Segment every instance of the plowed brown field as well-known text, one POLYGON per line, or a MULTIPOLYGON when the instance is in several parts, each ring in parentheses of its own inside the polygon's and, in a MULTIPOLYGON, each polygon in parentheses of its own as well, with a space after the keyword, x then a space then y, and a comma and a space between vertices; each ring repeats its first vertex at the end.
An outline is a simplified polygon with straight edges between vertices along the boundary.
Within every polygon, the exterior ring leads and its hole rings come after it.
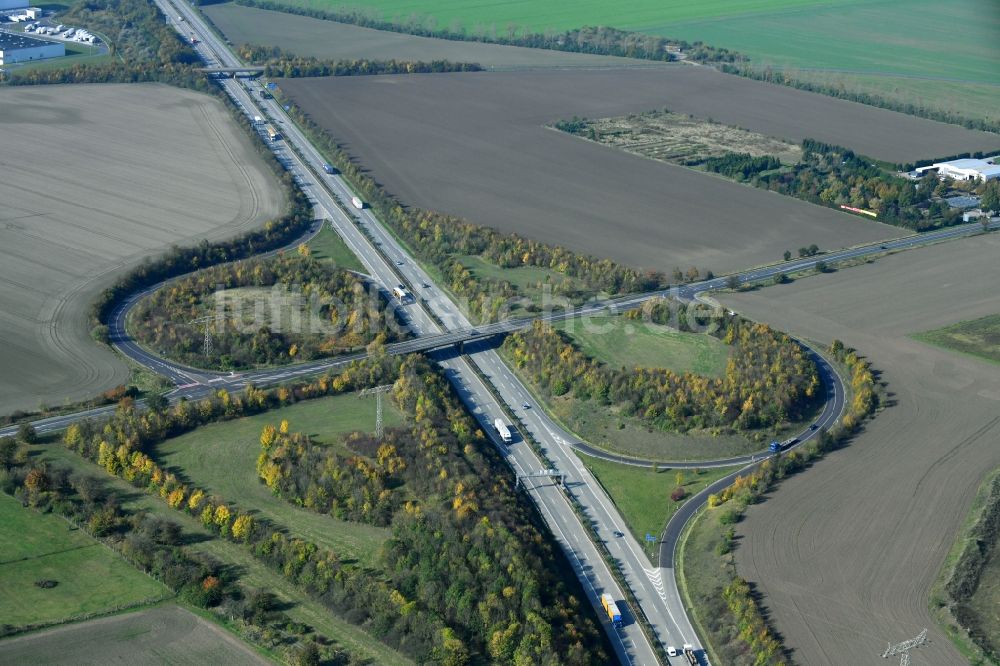
POLYGON ((808 136, 855 147, 861 152, 897 159, 1000 146, 999 137, 684 65, 650 70, 598 71, 547 71, 284 80, 281 85, 294 101, 343 143, 390 190, 406 203, 463 216, 482 224, 638 266, 665 269, 695 265, 718 272, 780 259, 782 251, 812 244, 828 249, 900 234, 900 230, 679 167, 627 154, 546 128, 549 123, 574 116, 609 117, 663 107, 795 140, 808 136))
POLYGON ((0 96, 0 335, 0 413, 86 398, 126 380, 129 368, 112 353, 90 340, 86 313, 93 299, 121 270, 174 245, 190 244, 201 238, 227 237, 258 225, 281 211, 282 197, 278 184, 220 103, 204 95, 159 85, 89 85, 6 88, 0 96))
POLYGON ((793 652, 795 662, 809 665, 876 664, 888 641, 900 642, 929 627, 931 644, 910 652, 914 666, 964 663, 946 637, 937 630, 928 610, 928 592, 982 479, 1000 463, 1000 365, 923 344, 908 337, 912 333, 1000 312, 1000 295, 988 280, 995 277, 1000 238, 995 234, 898 254, 867 265, 756 292, 721 298, 728 306, 785 330, 826 343, 837 337, 867 355, 886 381, 894 405, 882 412, 849 447, 833 454, 810 469, 783 482, 765 503, 751 508, 738 530, 741 542, 736 552, 739 573, 759 586, 775 627, 793 652))

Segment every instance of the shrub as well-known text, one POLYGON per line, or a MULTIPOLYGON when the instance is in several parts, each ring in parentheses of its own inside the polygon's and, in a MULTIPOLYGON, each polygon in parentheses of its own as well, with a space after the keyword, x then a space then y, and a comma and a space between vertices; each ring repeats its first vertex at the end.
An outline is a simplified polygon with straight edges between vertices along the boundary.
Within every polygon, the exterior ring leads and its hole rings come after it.
POLYGON ((687 496, 687 492, 685 488, 678 486, 671 492, 670 497, 672 501, 678 502, 682 500, 687 496))

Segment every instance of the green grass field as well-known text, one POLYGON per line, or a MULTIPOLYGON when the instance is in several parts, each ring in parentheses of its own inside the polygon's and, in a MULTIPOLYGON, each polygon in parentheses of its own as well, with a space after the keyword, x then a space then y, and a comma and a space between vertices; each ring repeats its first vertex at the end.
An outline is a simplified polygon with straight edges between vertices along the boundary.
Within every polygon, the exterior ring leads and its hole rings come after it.
MULTIPOLYGON (((572 289, 579 289, 580 293, 569 300, 574 304, 578 304, 594 293, 585 288, 585 286, 553 270, 531 266, 523 266, 515 268, 503 268, 495 265, 478 256, 465 255, 458 257, 459 261, 481 280, 506 280, 516 287, 519 295, 539 307, 544 307, 548 304, 556 308, 566 304, 565 298, 554 293, 554 286, 566 284, 572 289)), ((510 310, 516 312, 523 310, 522 306, 518 304, 510 310)))
MULTIPOLYGON (((732 555, 720 556, 716 550, 722 541, 723 526, 719 523, 719 516, 729 508, 724 506, 716 509, 702 509, 689 524, 679 544, 677 568, 679 572, 678 583, 687 610, 700 637, 713 663, 736 663, 733 652, 727 649, 727 641, 737 630, 724 624, 729 619, 720 613, 725 603, 722 599, 722 589, 729 581, 735 571, 732 555)), ((740 660, 740 664, 750 662, 740 660)))
POLYGON ((914 338, 923 342, 980 358, 1000 364, 1000 315, 991 315, 979 319, 960 322, 942 328, 913 335, 914 338))
MULTIPOLYGON (((476 33, 541 32, 602 25, 695 41, 735 50, 750 56, 755 66, 791 69, 801 80, 823 80, 835 72, 847 88, 871 90, 873 86, 896 101, 922 103, 945 111, 956 107, 967 116, 1000 120, 1000 18, 994 0, 954 0, 945 3, 928 0, 712 0, 697 3, 684 0, 632 0, 627 3, 610 3, 599 0, 519 0, 512 2, 465 3, 458 0, 362 0, 351 5, 369 9, 390 20, 414 21, 420 25, 476 33), (887 78, 873 84, 872 76, 887 78)), ((339 0, 282 0, 284 4, 330 10, 344 6, 339 0)))
POLYGON ((112 610, 118 607, 171 596, 170 589, 135 569, 116 554, 81 530, 75 528, 59 517, 22 507, 19 501, 5 494, 0 494, 0 623, 15 626, 58 622, 80 615, 112 610), (55 588, 43 589, 33 583, 42 579, 57 581, 55 588))
POLYGON ((663 469, 656 471, 619 464, 581 455, 581 460, 598 479, 620 511, 629 529, 653 559, 654 564, 658 544, 645 542, 645 534, 651 534, 658 538, 667 523, 684 501, 676 502, 670 499, 670 494, 677 486, 677 473, 682 473, 681 483, 689 496, 700 491, 713 482, 732 472, 736 468, 717 468, 702 470, 685 470, 663 469))
MULTIPOLYGON (((259 437, 266 424, 277 426, 283 418, 289 421, 291 430, 305 432, 315 441, 343 449, 342 436, 353 431, 374 431, 376 405, 374 399, 359 399, 355 393, 302 402, 255 416, 209 425, 159 444, 154 455, 160 464, 192 483, 239 505, 256 510, 260 516, 288 527, 298 534, 330 548, 344 559, 354 558, 362 562, 370 562, 389 535, 389 530, 351 522, 345 522, 307 510, 275 496, 258 480, 256 461, 260 451, 259 437)), ((388 427, 400 424, 404 416, 386 399, 384 420, 388 427)))
POLYGON ((330 261, 342 268, 362 272, 366 270, 361 262, 336 232, 324 223, 322 230, 307 243, 311 249, 314 258, 330 261))
MULTIPOLYGON (((248 589, 264 589, 273 593, 291 620, 308 625, 324 636, 347 648, 352 654, 378 664, 411 664, 411 661, 367 634, 360 628, 334 615, 319 603, 307 597, 293 584, 264 565, 240 545, 221 539, 205 528, 197 518, 169 508, 161 499, 137 490, 125 481, 108 475, 103 469, 67 450, 59 442, 46 442, 32 447, 32 453, 41 459, 57 463, 74 471, 80 471, 105 481, 108 487, 124 498, 123 507, 130 511, 144 511, 177 522, 187 534, 196 537, 187 547, 191 551, 205 554, 234 568, 239 574, 239 584, 248 589)), ((296 524, 285 525, 293 535, 299 534, 296 524)))
POLYGON ((567 332, 584 353, 610 366, 631 368, 637 366, 667 368, 677 372, 690 372, 706 376, 721 377, 725 371, 729 354, 729 347, 719 340, 708 335, 682 332, 670 327, 618 317, 592 317, 582 321, 574 320, 559 324, 559 328, 567 332))

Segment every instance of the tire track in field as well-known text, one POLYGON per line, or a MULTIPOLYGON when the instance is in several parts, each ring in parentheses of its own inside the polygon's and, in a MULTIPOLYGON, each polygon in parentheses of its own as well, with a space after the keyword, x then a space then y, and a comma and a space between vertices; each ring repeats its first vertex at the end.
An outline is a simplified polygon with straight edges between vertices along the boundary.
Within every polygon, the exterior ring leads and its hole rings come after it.
POLYGON ((912 496, 915 497, 925 481, 936 469, 959 453, 964 448, 978 441, 997 425, 1000 421, 1000 416, 996 416, 957 444, 931 464, 926 471, 917 482, 912 496))

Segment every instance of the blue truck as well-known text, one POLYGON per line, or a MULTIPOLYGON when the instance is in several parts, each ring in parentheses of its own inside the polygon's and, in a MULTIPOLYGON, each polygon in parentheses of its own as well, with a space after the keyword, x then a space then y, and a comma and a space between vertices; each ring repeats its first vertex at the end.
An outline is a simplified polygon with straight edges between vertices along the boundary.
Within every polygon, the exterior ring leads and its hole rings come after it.
POLYGON ((797 437, 794 437, 781 442, 775 440, 770 443, 769 450, 773 453, 778 453, 786 449, 795 444, 799 441, 797 437))

